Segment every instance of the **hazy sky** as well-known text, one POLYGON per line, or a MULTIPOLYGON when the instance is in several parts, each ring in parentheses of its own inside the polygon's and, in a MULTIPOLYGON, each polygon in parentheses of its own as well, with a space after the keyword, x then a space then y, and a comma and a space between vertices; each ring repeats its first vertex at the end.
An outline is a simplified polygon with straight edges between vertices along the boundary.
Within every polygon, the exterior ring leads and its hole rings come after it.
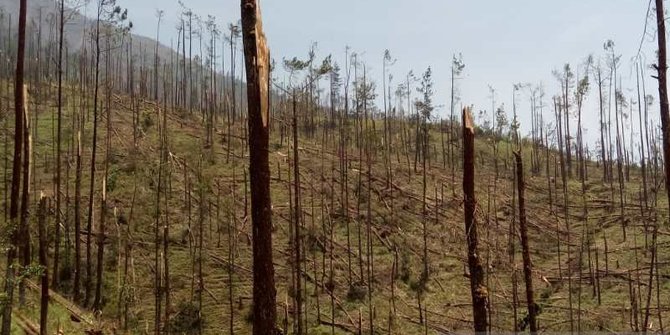
MULTIPOLYGON (((420 74, 429 66, 433 67, 437 105, 443 105, 438 111, 444 116, 449 106, 450 66, 453 53, 462 53, 466 66, 463 77, 459 82, 463 104, 473 104, 476 111, 483 109, 490 110, 489 84, 496 89, 497 100, 511 113, 512 84, 522 82, 543 83, 547 92, 545 103, 557 92, 557 84, 551 72, 569 62, 577 73, 584 73, 582 64, 587 55, 604 56, 603 43, 608 39, 614 40, 617 52, 622 55, 621 73, 624 89, 634 87, 635 72, 630 60, 637 52, 642 34, 648 4, 647 0, 483 0, 479 1, 465 0, 262 0, 262 7, 265 31, 274 57, 279 61, 285 57, 304 57, 312 42, 318 42, 318 55, 323 56, 330 54, 342 65, 346 45, 361 54, 380 87, 383 53, 387 48, 397 61, 391 69, 396 78, 402 78, 409 71, 420 74)), ((119 4, 128 8, 137 34, 155 36, 156 9, 165 10, 161 41, 168 45, 175 36, 179 7, 176 0, 155 1, 143 0, 118 0, 119 4)), ((239 20, 239 0, 183 0, 194 12, 204 17, 215 15, 221 27, 239 20)), ((596 95, 591 94, 588 99, 586 117, 589 138, 593 138, 597 131, 596 95)), ((520 93, 519 113, 522 124, 530 122, 527 93, 520 93)), ((650 64, 654 56, 655 39, 647 38, 642 49, 650 64)), ((656 93, 654 79, 647 79, 648 93, 656 93)), ((655 25, 650 19, 649 32, 654 33, 655 25)))

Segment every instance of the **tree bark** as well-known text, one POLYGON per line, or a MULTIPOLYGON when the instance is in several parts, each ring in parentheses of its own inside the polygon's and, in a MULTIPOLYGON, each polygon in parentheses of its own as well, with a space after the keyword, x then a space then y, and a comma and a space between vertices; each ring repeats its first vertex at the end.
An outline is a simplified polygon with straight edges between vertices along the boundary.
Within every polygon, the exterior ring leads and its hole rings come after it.
POLYGON ((65 0, 61 0, 59 11, 59 39, 58 62, 58 99, 57 132, 56 178, 56 212, 55 235, 54 257, 53 270, 53 287, 57 288, 59 281, 58 274, 59 270, 61 229, 60 231, 61 219, 61 174, 62 170, 61 166, 62 120, 62 98, 63 64, 64 34, 64 6, 65 0))
POLYGON ((295 318, 296 326, 295 330, 297 335, 303 335, 302 324, 302 307, 303 303, 302 294, 302 272, 301 261, 302 263, 301 249, 302 245, 301 230, 302 225, 301 221, 302 217, 301 200, 300 177, 298 141, 297 109, 296 102, 296 90, 294 90, 292 100, 292 124, 293 146, 293 195, 294 199, 293 203, 294 209, 293 222, 294 228, 293 233, 294 242, 295 280, 295 318))
POLYGON ((24 85, 25 40, 26 30, 27 0, 20 0, 19 23, 17 53, 14 93, 15 111, 14 153, 12 171, 12 182, 10 200, 10 210, 9 217, 10 221, 9 230, 9 236, 10 244, 7 254, 7 260, 5 286, 5 290, 6 298, 8 302, 3 311, 3 317, 1 335, 9 335, 11 330, 11 322, 15 274, 13 264, 17 255, 17 249, 19 242, 19 237, 17 229, 17 223, 19 203, 19 194, 21 179, 21 172, 23 129, 24 90, 22 89, 24 85))
POLYGON ((488 328, 488 319, 487 315, 488 295, 487 288, 484 283, 484 271, 480 261, 477 249, 478 244, 477 229, 475 215, 477 205, 475 195, 475 169, 474 171, 475 162, 474 149, 475 151, 474 134, 474 127, 472 117, 469 108, 463 109, 463 160, 464 166, 463 183, 465 214, 465 229, 467 236, 468 258, 468 262, 470 273, 470 282, 473 307, 474 328, 475 332, 486 332, 488 328))
POLYGON ((39 202, 38 222, 39 240, 39 264, 42 269, 41 278, 41 288, 40 311, 40 335, 47 335, 48 308, 49 300, 49 283, 47 255, 48 251, 46 231, 46 219, 47 211, 46 202, 47 198, 42 195, 39 202))
POLYGON ((666 75, 667 69, 666 36, 665 26, 664 7, 663 0, 656 0, 656 7, 658 42, 658 63, 655 67, 658 73, 657 77, 658 81, 659 98, 663 139, 664 168, 666 177, 665 184, 668 198, 670 201, 670 111, 670 107, 668 102, 667 83, 667 79, 666 75))
POLYGON ((96 22, 95 35, 95 65, 93 107, 93 134, 91 152, 90 181, 89 188, 88 211, 86 247, 86 279, 84 284, 85 288, 84 306, 87 306, 91 297, 91 284, 93 279, 92 260, 91 251, 92 247, 91 243, 92 231, 93 212, 96 164, 97 143, 98 123, 98 108, 100 65, 101 52, 100 43, 100 23, 104 2, 100 1, 98 4, 98 14, 96 22))
MULTIPOLYGON (((81 190, 82 168, 81 134, 81 130, 77 129, 76 159, 75 180, 74 220, 75 230, 74 238, 75 240, 75 262, 73 288, 73 299, 77 304, 80 300, 81 274, 81 241, 80 237, 81 233, 81 190)), ((80 123, 78 119, 76 123, 80 123)))
MULTIPOLYGON (((23 87, 24 92, 23 109, 23 122, 24 126, 23 135, 23 166, 22 177, 23 181, 22 185, 21 206, 19 229, 19 254, 21 266, 25 269, 31 264, 31 249, 29 219, 30 214, 29 210, 30 202, 31 159, 32 153, 32 146, 31 125, 29 113, 27 106, 28 105, 27 98, 28 94, 26 84, 23 87)), ((25 283, 23 279, 19 281, 19 303, 21 307, 25 304, 25 283)))
POLYGON ((263 32, 259 5, 256 0, 241 0, 241 10, 243 37, 247 82, 248 117, 250 162, 251 204, 253 251, 253 335, 277 334, 275 325, 276 313, 276 292, 274 280, 274 271, 272 251, 272 213, 270 193, 270 176, 268 150, 269 140, 269 93, 269 54, 265 37, 263 32))
POLYGON ((526 286, 526 297, 528 309, 528 321, 531 334, 535 334, 537 331, 537 325, 536 318, 537 312, 534 300, 534 293, 532 279, 532 262, 530 256, 530 250, 528 242, 528 236, 526 220, 525 201, 525 184, 522 158, 519 152, 515 152, 516 164, 519 211, 519 224, 521 240, 525 282, 526 286))

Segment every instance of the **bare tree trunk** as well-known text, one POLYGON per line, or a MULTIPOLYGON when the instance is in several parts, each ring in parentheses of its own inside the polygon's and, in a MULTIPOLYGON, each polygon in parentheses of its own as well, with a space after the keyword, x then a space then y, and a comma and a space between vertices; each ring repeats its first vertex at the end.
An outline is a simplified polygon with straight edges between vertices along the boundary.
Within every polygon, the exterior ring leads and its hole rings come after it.
POLYGON ((52 286, 57 290, 59 283, 60 240, 61 210, 61 147, 62 127, 61 123, 62 119, 62 100, 63 60, 64 38, 64 24, 65 0, 60 0, 59 27, 59 39, 58 62, 58 105, 57 128, 57 137, 56 176, 56 207, 55 238, 52 286))
MULTIPOLYGON (((163 113, 162 146, 161 156, 162 154, 166 165, 165 170, 166 177, 164 189, 164 210, 165 214, 164 218, 163 235, 162 241, 163 245, 163 261, 165 304, 164 321, 166 325, 169 325, 171 310, 171 291, 169 259, 169 237, 170 231, 169 202, 172 192, 172 172, 170 164, 168 162, 169 145, 168 140, 169 136, 168 132, 167 111, 163 113)), ((165 333, 170 335, 170 327, 165 327, 165 333)), ((167 97, 165 100, 166 104, 165 107, 167 110, 167 97)))
MULTIPOLYGON (((106 128, 105 151, 104 176, 102 186, 101 212, 97 240, 98 245, 96 271, 96 283, 93 310, 101 311, 102 292, 104 261, 105 228, 107 213, 107 204, 106 191, 109 172, 109 165, 111 145, 111 123, 112 117, 111 104, 112 84, 110 79, 106 80, 106 99, 107 113, 106 128)), ((106 62, 105 72, 107 73, 109 78, 110 70, 109 71, 110 55, 108 51, 106 62)), ((107 49, 110 50, 109 39, 107 39, 107 49)))
POLYGON ((302 287, 301 282, 302 278, 301 235, 301 221, 302 217, 301 200, 300 177, 299 162, 297 112, 296 101, 296 91, 294 90, 292 99, 293 101, 292 111, 293 153, 293 184, 294 188, 293 195, 294 199, 293 204, 294 208, 293 221, 294 228, 293 233, 294 240, 293 244, 295 261, 295 312, 296 334, 300 335, 303 333, 302 326, 302 287))
POLYGON ((15 274, 13 266, 17 255, 17 251, 20 241, 20 237, 18 234, 17 224, 19 205, 19 196, 21 180, 22 144, 24 127, 23 122, 23 114, 25 94, 24 89, 25 40, 26 32, 27 0, 21 0, 20 3, 18 33, 16 68, 14 91, 15 115, 14 152, 12 171, 12 181, 10 201, 9 224, 9 238, 10 244, 7 253, 7 259, 5 285, 5 291, 7 303, 3 311, 3 317, 1 335, 9 335, 11 330, 11 323, 15 274))
MULTIPOLYGON (((76 157, 75 180, 74 220, 75 230, 75 262, 73 288, 73 300, 78 303, 80 300, 81 272, 81 241, 80 237, 81 233, 81 179, 82 171, 81 135, 81 131, 79 128, 77 132, 76 157)), ((77 122, 79 124, 78 119, 77 122)))
POLYGON ((43 272, 41 274, 41 288, 40 311, 40 335, 48 335, 47 327, 49 296, 49 284, 47 256, 48 249, 46 231, 46 219, 47 211, 46 202, 47 198, 41 196, 39 203, 38 221, 39 241, 39 262, 43 272))
POLYGON ((275 334, 278 332, 275 325, 276 313, 276 291, 274 281, 274 268, 272 258, 272 216, 270 192, 270 177, 268 152, 269 136, 269 69, 269 54, 261 22, 260 7, 256 0, 241 0, 242 24, 247 83, 248 115, 250 161, 251 203, 253 251, 253 335, 275 334))
POLYGON ((520 152, 515 152, 516 162, 517 181, 519 208, 519 224, 522 248, 524 269, 524 273, 526 288, 526 297, 528 309, 528 321, 531 333, 531 334, 535 334, 538 330, 536 318, 537 312, 534 300, 534 294, 532 278, 532 262, 530 256, 530 252, 526 220, 525 201, 524 192, 525 194, 525 184, 522 158, 520 152))
POLYGON ((484 283, 484 270, 481 264, 477 250, 478 241, 476 220, 475 215, 477 205, 475 197, 475 172, 474 168, 475 164, 475 159, 474 154, 475 148, 474 135, 474 126, 469 108, 463 109, 463 154, 464 164, 463 185, 465 208, 465 231, 467 235, 468 257, 468 261, 470 273, 470 282, 473 307, 474 329, 477 332, 486 332, 488 328, 488 305, 488 294, 487 289, 484 283))
POLYGON ((157 107, 157 115, 159 122, 159 136, 160 142, 158 172, 156 186, 157 184, 155 206, 154 249, 154 302, 155 306, 154 323, 154 334, 159 335, 161 332, 161 322, 162 290, 161 255, 160 253, 162 248, 161 243, 161 229, 160 225, 161 221, 161 196, 163 177, 163 165, 165 165, 163 151, 163 131, 162 126, 160 126, 161 113, 160 108, 157 107))
POLYGON ((93 137, 91 147, 90 185, 89 189, 88 210, 86 249, 86 279, 84 284, 85 288, 84 305, 88 305, 91 293, 92 269, 91 241, 92 233, 93 210, 96 164, 97 142, 98 120, 98 109, 100 62, 101 55, 100 40, 100 33, 101 17, 104 4, 101 0, 98 4, 98 13, 95 32, 95 74, 93 104, 93 137))
POLYGON ((663 0, 656 0, 656 7, 658 43, 658 63, 655 67, 658 73, 657 77, 658 81, 659 97, 663 139, 664 168, 666 177, 665 182, 666 190, 669 201, 670 199, 670 107, 668 102, 667 83, 666 74, 667 70, 666 37, 665 24, 665 17, 663 0))
POLYGON ((607 155, 605 143, 605 127, 604 114, 603 81, 602 77, 601 68, 599 64, 595 73, 598 86, 599 110, 599 118, 600 144, 601 158, 603 166, 603 182, 607 182, 609 178, 608 170, 607 165, 607 155))
MULTIPOLYGON (((198 265, 198 272, 197 276, 198 280, 197 297, 198 305, 198 309, 202 314, 203 306, 203 293, 204 289, 203 264, 203 255, 202 251, 204 246, 203 241, 204 232, 205 210, 205 198, 202 161, 202 157, 198 163, 198 185, 199 183, 198 191, 199 195, 198 208, 199 215, 198 216, 198 243, 197 241, 198 251, 197 259, 198 265)), ((198 323, 198 334, 203 335, 203 325, 202 321, 198 323)))
MULTIPOLYGON (((19 254, 21 266, 25 269, 30 265, 31 261, 29 217, 30 189, 32 144, 31 125, 30 118, 28 109, 27 86, 24 84, 24 92, 23 121, 24 125, 23 136, 23 153, 24 157, 22 163, 23 167, 22 176, 23 181, 22 188, 21 208, 19 230, 21 241, 19 245, 19 254)), ((19 303, 21 307, 25 304, 25 283, 22 278, 19 282, 19 303)))

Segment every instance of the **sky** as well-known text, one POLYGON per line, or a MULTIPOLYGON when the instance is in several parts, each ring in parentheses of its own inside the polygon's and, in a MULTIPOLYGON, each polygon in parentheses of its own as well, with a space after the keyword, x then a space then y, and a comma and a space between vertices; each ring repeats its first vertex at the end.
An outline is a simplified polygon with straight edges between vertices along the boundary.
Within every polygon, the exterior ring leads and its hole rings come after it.
MULTIPOLYGON (((645 0, 478 0, 262 0, 261 4, 265 31, 273 57, 279 62, 282 58, 305 57, 312 43, 318 42, 317 55, 321 57, 331 54, 337 62, 343 65, 346 45, 362 56, 373 79, 381 88, 382 58, 387 48, 396 61, 390 69, 395 78, 404 78, 409 71, 420 74, 431 66, 435 83, 435 102, 438 114, 444 116, 448 114, 451 83, 450 70, 452 55, 461 53, 466 66, 461 79, 457 81, 463 105, 474 105, 474 111, 491 110, 489 86, 496 89, 496 106, 504 103, 507 111, 511 113, 513 83, 543 84, 546 92, 545 105, 559 91, 558 84, 551 72, 570 62, 575 73, 584 74, 583 63, 587 56, 604 57, 603 43, 609 39, 614 40, 616 53, 621 55, 622 63, 619 71, 626 96, 635 96, 635 69, 630 60, 637 54, 642 37, 649 2, 645 0)), ((165 12, 161 41, 168 46, 175 37, 180 7, 176 0, 117 0, 118 4, 128 9, 136 34, 155 36, 158 8, 165 12)), ((221 28, 239 20, 240 2, 235 0, 183 0, 195 13, 204 17, 214 15, 221 28)), ((587 99, 584 114, 586 135, 592 142, 598 133, 596 90, 594 85, 587 99)), ((647 37, 643 39, 642 54, 648 64, 652 63, 656 47, 654 18, 650 17, 647 37)), ((518 93, 518 112, 524 134, 529 131, 530 107, 526 90, 518 93)), ((655 80, 649 77, 651 70, 647 68, 646 91, 656 95, 655 80)), ((550 109, 545 109, 546 118, 552 115, 550 109)), ((650 113, 656 115, 658 109, 655 105, 650 113)))

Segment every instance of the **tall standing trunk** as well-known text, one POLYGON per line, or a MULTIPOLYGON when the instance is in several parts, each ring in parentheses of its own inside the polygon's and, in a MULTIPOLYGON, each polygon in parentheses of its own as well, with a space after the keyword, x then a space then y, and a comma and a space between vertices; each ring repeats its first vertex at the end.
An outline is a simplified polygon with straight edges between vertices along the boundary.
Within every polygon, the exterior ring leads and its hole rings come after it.
POLYGON ((47 197, 41 196, 39 203, 38 221, 39 249, 39 264, 42 269, 41 278, 40 318, 40 335, 47 335, 48 308, 49 300, 49 286, 47 254, 48 252, 47 248, 46 223, 47 208, 46 203, 47 197))
MULTIPOLYGON (((160 234, 161 230, 160 226, 161 218, 161 194, 163 178, 162 176, 164 163, 163 158, 163 154, 162 127, 159 126, 159 138, 161 139, 161 143, 159 151, 159 160, 155 206, 154 239, 155 246, 154 251, 154 266, 155 270, 154 285, 155 302, 154 327, 154 334, 160 335, 161 331, 161 320, 162 288, 161 257, 161 236, 160 234)), ((160 110, 157 106, 157 111, 159 122, 160 120, 160 110)))
MULTIPOLYGON (((661 118, 664 163, 665 179, 665 185, 668 198, 670 200, 670 173, 670 107, 668 102, 667 83, 667 61, 666 42, 665 17, 663 0, 656 0, 656 9, 658 41, 658 63, 655 67, 658 73, 657 76, 658 82, 659 98, 661 118)), ((659 311, 659 323, 661 313, 659 311)), ((658 291, 660 296, 660 285, 658 291)))
POLYGON ((427 242, 428 238, 427 225, 428 216, 427 209, 427 182, 426 159, 426 152, 428 148, 427 118, 424 114, 421 119, 421 149, 424 154, 422 157, 422 227, 423 251, 422 258, 423 268, 420 279, 420 283, 417 296, 418 300, 420 320, 420 323, 427 327, 427 315, 424 315, 422 307, 423 298, 426 292, 426 285, 428 280, 429 274, 428 249, 427 242))
POLYGON ((294 227, 293 234, 294 239, 293 246, 295 251, 294 257, 295 267, 295 310, 296 334, 300 335, 303 333, 302 326, 302 288, 301 281, 302 277, 301 258, 301 248, 302 244, 301 237, 301 220, 302 216, 301 201, 300 176, 299 161, 297 117, 296 92, 294 89, 292 100, 292 108, 293 156, 293 174, 294 172, 293 183, 294 188, 293 195, 294 199, 293 203, 294 207, 293 222, 294 227))
MULTIPOLYGON (((384 114, 384 136, 385 162, 387 166, 385 170, 387 179, 387 183, 386 187, 390 188, 389 183, 391 179, 392 170, 391 159, 391 128, 389 115, 389 110, 390 104, 387 100, 386 69, 386 56, 383 63, 383 92, 384 114)), ((442 132, 442 143, 443 163, 445 160, 445 156, 444 135, 442 132)), ((390 87, 387 93, 389 93, 388 97, 390 101, 390 87)), ((441 126, 441 132, 444 130, 441 126)), ((390 86, 390 80, 388 85, 390 86)))
POLYGON ((599 128, 600 132, 600 143, 601 159, 603 166, 603 182, 606 182, 608 179, 607 156, 605 145, 605 128, 604 113, 603 86, 603 81, 601 73, 601 69, 599 66, 596 71, 597 81, 598 86, 599 108, 599 120, 600 124, 599 128))
MULTIPOLYGON (((76 156, 75 179, 74 219, 75 231, 74 237, 75 241, 75 261, 73 287, 73 300, 78 303, 80 300, 81 272, 81 241, 80 237, 81 233, 81 189, 82 167, 81 136, 81 130, 77 130, 76 156)), ((78 119, 76 124, 79 124, 78 119)))
MULTIPOLYGON (((373 304, 373 284, 375 280, 374 275, 374 259, 372 241, 372 223, 371 200, 372 161, 371 157, 372 145, 372 141, 368 138, 366 141, 366 145, 367 181, 366 204, 367 208, 366 219, 367 268, 368 302, 368 312, 370 331, 370 335, 375 334, 374 325, 374 313, 375 307, 373 304)), ((368 108, 368 99, 366 98, 363 102, 365 114, 365 123, 366 133, 374 132, 374 122, 373 125, 373 129, 370 131, 368 108)), ((364 67, 364 84, 366 81, 366 72, 364 67)), ((425 175, 425 157, 424 159, 424 177, 425 175)))
MULTIPOLYGON (((24 270, 30 265, 31 261, 29 217, 30 192, 32 144, 31 125, 28 109, 27 90, 27 86, 24 84, 24 92, 23 121, 24 125, 23 136, 23 153, 24 157, 22 162, 23 168, 22 174, 23 184, 22 182, 21 208, 19 228, 19 233, 21 240, 19 247, 19 254, 21 265, 24 270)), ((22 307, 25 303, 25 283, 23 279, 19 281, 19 302, 22 307)))
POLYGON ((351 285, 353 281, 352 276, 351 242, 349 210, 348 181, 348 141, 349 137, 348 133, 349 121, 349 94, 350 70, 348 48, 347 50, 345 58, 346 79, 344 87, 344 109, 341 114, 340 126, 341 148, 340 166, 341 178, 340 184, 341 190, 341 198, 342 214, 344 217, 346 227, 347 245, 347 256, 348 284, 351 285))
POLYGON ((454 116, 455 104, 455 69, 452 63, 451 72, 451 83, 450 106, 450 117, 449 122, 450 126, 449 133, 449 141, 450 161, 452 178, 452 188, 455 184, 455 172, 454 147, 458 137, 454 133, 454 126, 455 120, 454 116))
POLYGON ((97 240, 97 246, 96 283, 93 309, 97 311, 101 310, 103 276, 104 258, 105 229, 107 213, 107 200, 106 193, 111 145, 111 120, 112 116, 111 107, 111 86, 108 82, 107 93, 107 116, 106 143, 104 173, 102 187, 101 212, 97 240))
POLYGON ((564 102, 565 130, 565 138, 566 162, 566 166, 567 170, 568 178, 572 178, 572 149, 570 131, 570 116, 569 109, 570 105, 569 100, 569 86, 570 88, 569 76, 566 74, 565 90, 564 95, 564 102))
POLYGON ((226 162, 228 162, 230 158, 232 135, 232 131, 231 124, 235 122, 236 114, 236 105, 235 74, 236 66, 235 53, 236 47, 235 43, 236 39, 236 31, 233 26, 231 26, 230 37, 230 56, 231 60, 230 62, 231 92, 230 96, 231 100, 230 110, 227 125, 227 143, 228 147, 226 159, 226 162))
POLYGON ((62 119, 62 94, 63 60, 64 38, 64 17, 65 11, 64 7, 65 0, 60 0, 59 27, 59 39, 58 62, 58 92, 57 131, 56 176, 56 207, 55 238, 52 284, 54 288, 58 288, 58 279, 60 251, 61 200, 61 159, 62 127, 61 123, 62 119))
POLYGON ((522 158, 520 152, 515 152, 518 194, 519 218, 519 224, 522 249, 524 275, 526 287, 526 297, 528 309, 528 321, 531 334, 535 334, 537 331, 537 323, 536 318, 537 312, 534 300, 534 293, 532 279, 532 262, 530 256, 530 250, 528 242, 528 236, 526 220, 525 201, 525 184, 522 158))
POLYGON ((25 59, 26 39, 26 24, 27 0, 21 0, 19 11, 19 28, 16 63, 16 73, 14 85, 14 159, 12 165, 12 186, 10 198, 9 217, 11 228, 9 233, 10 237, 10 245, 7 251, 7 262, 5 284, 5 292, 8 303, 3 310, 2 321, 2 335, 8 335, 11 330, 12 320, 12 308, 14 293, 14 270, 13 265, 16 258, 17 250, 20 241, 20 237, 17 229, 19 209, 19 190, 21 183, 21 156, 23 145, 23 105, 24 101, 23 76, 25 59))
MULTIPOLYGON (((166 179, 163 194, 164 192, 164 211, 163 242, 163 265, 164 281, 165 303, 164 322, 168 325, 170 318, 171 310, 171 306, 169 260, 169 237, 170 231, 169 202, 172 191, 172 171, 169 164, 166 164, 165 169, 166 179)), ((168 144, 168 131, 167 112, 163 112, 163 126, 161 143, 163 160, 167 162, 168 144)), ((170 328, 166 326, 165 333, 170 335, 170 328)), ((164 107, 167 111, 167 106, 164 107)))
POLYGON ((463 179, 463 184, 465 212, 465 231, 467 235, 468 258, 468 262, 470 274, 470 282, 473 310, 474 328, 475 332, 486 332, 488 328, 488 293, 484 281, 484 270, 481 263, 477 249, 478 245, 477 228, 475 216, 476 207, 475 190, 475 155, 474 126, 471 114, 469 108, 465 108, 463 112, 463 162, 464 166, 463 179))
MULTIPOLYGON (((561 173, 561 177, 565 176, 565 172, 564 149, 563 144, 564 136, 563 138, 562 117, 562 107, 560 104, 560 100, 556 97, 554 100, 554 104, 556 123, 557 140, 561 173)), ((563 278, 561 255, 561 238, 560 229, 558 226, 559 222, 556 217, 557 230, 556 228, 557 244, 557 263, 559 278, 563 278)), ((563 187, 565 185, 566 181, 563 177, 562 180, 563 187)), ((555 180, 559 179, 555 173, 555 180)), ((555 161, 555 171, 557 165, 555 161)), ((556 180, 554 185, 558 185, 557 184, 556 180)), ((565 198, 565 192, 564 195, 565 198)))
POLYGON ((26 30, 27 0, 20 0, 19 23, 18 34, 14 97, 15 109, 15 114, 14 153, 12 171, 12 180, 10 200, 10 211, 9 216, 10 222, 9 237, 10 245, 7 252, 7 259, 5 285, 5 291, 7 302, 3 311, 3 317, 1 335, 9 335, 11 330, 11 322, 14 286, 14 270, 12 266, 15 260, 20 237, 16 228, 18 215, 19 191, 21 180, 21 173, 23 126, 24 89, 21 89, 24 85, 25 40, 26 30))
MULTIPOLYGON (((642 180, 643 198, 645 211, 648 207, 648 200, 647 177, 647 173, 645 145, 643 122, 642 108, 642 104, 646 105, 645 106, 645 112, 647 107, 646 96, 643 100, 640 94, 640 75, 639 62, 636 66, 636 82, 638 101, 638 114, 640 137, 640 164, 642 176, 642 180)), ((649 126, 645 124, 645 126, 649 126)))
POLYGON ((670 167, 670 107, 668 102, 667 83, 667 79, 666 75, 667 69, 666 38, 664 8, 663 0, 656 0, 656 7, 658 43, 658 63, 655 67, 657 71, 658 86, 661 118, 663 148, 664 168, 666 177, 665 182, 666 190, 669 201, 670 199, 670 167))
MULTIPOLYGON (((615 142, 617 153, 617 179, 619 186, 620 219, 622 228, 623 240, 626 241, 626 225, 625 214, 624 193, 625 183, 624 179, 623 166, 625 162, 622 136, 623 130, 623 120, 620 121, 623 117, 621 109, 625 107, 621 106, 626 100, 620 101, 619 97, 621 93, 617 88, 616 82, 615 84, 615 112, 616 134, 615 142)), ((614 70, 614 78, 616 78, 616 70, 614 70)))
MULTIPOLYGON (((204 182, 202 173, 203 169, 202 164, 202 158, 199 159, 198 166, 197 175, 199 187, 198 188, 199 197, 198 202, 198 230, 197 253, 197 258, 198 268, 197 273, 198 283, 197 294, 198 310, 203 311, 203 301, 204 281, 202 264, 203 266, 203 256, 202 252, 204 246, 203 241, 205 214, 205 197, 203 183, 204 182)), ((203 324, 201 321, 198 325, 198 335, 203 335, 203 324)), ((157 299, 160 299, 160 294, 157 294, 157 299)), ((156 317, 161 317, 158 313, 156 317)))
POLYGON ((256 0, 241 0, 242 27, 247 81, 248 119, 249 134, 251 202, 253 253, 253 335, 277 334, 275 325, 276 313, 276 292, 274 280, 274 269, 272 257, 272 216, 270 192, 270 176, 268 150, 269 140, 269 64, 269 53, 266 40, 262 28, 260 7, 256 0))
POLYGON ((95 65, 93 107, 93 134, 91 152, 90 181, 89 188, 88 211, 86 247, 86 272, 84 306, 89 304, 91 293, 91 284, 93 275, 92 266, 91 244, 92 230, 94 194, 96 166, 97 141, 98 121, 98 109, 100 62, 101 55, 100 40, 100 22, 104 4, 102 0, 98 3, 98 16, 96 21, 95 38, 95 65))

